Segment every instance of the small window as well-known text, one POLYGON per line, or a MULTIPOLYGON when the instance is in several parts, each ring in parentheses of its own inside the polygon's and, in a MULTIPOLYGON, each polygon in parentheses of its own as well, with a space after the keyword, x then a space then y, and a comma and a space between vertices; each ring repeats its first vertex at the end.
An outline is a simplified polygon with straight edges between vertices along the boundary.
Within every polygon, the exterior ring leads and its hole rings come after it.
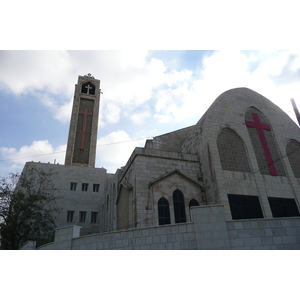
POLYGON ((79 222, 84 223, 85 223, 86 217, 86 211, 80 211, 79 214, 79 222))
POLYGON ((97 220, 98 212, 91 212, 91 223, 97 223, 97 220))
POLYGON ((82 191, 87 191, 88 189, 88 183, 82 183, 82 191))
POLYGON ((99 190, 100 184, 93 184, 93 192, 99 192, 99 190))
POLYGON ((270 197, 268 198, 272 213, 274 218, 279 217, 293 217, 300 216, 295 199, 287 198, 282 198, 270 197))
POLYGON ((185 206, 183 193, 178 189, 176 189, 173 193, 173 203, 174 207, 175 223, 181 223, 186 222, 186 219, 185 206))
POLYGON ((170 217, 169 202, 163 197, 159 199, 158 204, 158 211, 159 225, 163 225, 172 223, 171 222, 170 217))
POLYGON ((76 191, 77 183, 75 182, 71 182, 70 185, 70 190, 72 191, 76 191))
POLYGON ((67 211, 67 222, 74 222, 74 211, 67 211))
POLYGON ((241 219, 248 219, 263 218, 263 215, 258 196, 240 195, 232 194, 228 194, 229 203, 233 221, 234 220, 241 219))

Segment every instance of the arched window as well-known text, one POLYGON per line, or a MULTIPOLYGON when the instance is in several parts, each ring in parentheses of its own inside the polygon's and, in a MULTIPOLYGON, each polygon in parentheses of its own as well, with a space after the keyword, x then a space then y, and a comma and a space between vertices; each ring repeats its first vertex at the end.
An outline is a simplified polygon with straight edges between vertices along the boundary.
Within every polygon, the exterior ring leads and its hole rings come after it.
POLYGON ((169 203, 166 199, 162 197, 158 202, 158 211, 159 225, 171 224, 170 223, 170 216, 169 203))
POLYGON ((106 203, 107 209, 108 211, 109 207, 109 195, 107 195, 106 203))
POLYGON ((173 193, 173 200, 175 219, 175 223, 179 223, 186 222, 186 217, 184 200, 183 193, 178 189, 176 189, 173 193))
POLYGON ((221 164, 223 170, 242 172, 246 172, 250 173, 250 167, 246 152, 246 148, 242 139, 239 135, 229 128, 224 128, 220 133, 217 138, 217 145, 219 153, 221 164))
POLYGON ((193 199, 191 200, 190 200, 189 204, 189 208, 191 208, 193 206, 199 206, 199 202, 197 200, 193 199))
POLYGON ((284 168, 282 162, 280 153, 279 153, 275 137, 270 123, 264 115, 254 107, 250 107, 247 111, 245 115, 245 124, 247 128, 252 144, 253 148, 261 174, 276 176, 286 176, 284 168))
MULTIPOLYGON (((194 206, 199 206, 199 202, 197 200, 193 199, 191 201, 190 199, 189 205, 189 209, 194 206)), ((190 210, 190 219, 192 222, 192 217, 191 212, 190 210)))
POLYGON ((299 142, 295 140, 290 140, 286 147, 286 153, 288 157, 289 161, 295 177, 298 178, 300 178, 300 144, 299 142))
POLYGON ((81 93, 84 93, 90 95, 95 95, 95 85, 90 82, 87 82, 82 84, 81 93))

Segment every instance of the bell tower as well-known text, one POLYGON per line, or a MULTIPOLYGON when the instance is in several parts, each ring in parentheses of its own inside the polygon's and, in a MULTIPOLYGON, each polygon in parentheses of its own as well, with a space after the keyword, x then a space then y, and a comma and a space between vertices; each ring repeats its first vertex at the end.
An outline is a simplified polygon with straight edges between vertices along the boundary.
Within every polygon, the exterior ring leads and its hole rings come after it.
POLYGON ((96 151, 97 136, 99 112, 100 98, 100 80, 96 79, 90 74, 83 76, 78 76, 78 82, 75 86, 73 105, 68 140, 65 161, 65 165, 76 165, 90 167, 95 167, 96 151))

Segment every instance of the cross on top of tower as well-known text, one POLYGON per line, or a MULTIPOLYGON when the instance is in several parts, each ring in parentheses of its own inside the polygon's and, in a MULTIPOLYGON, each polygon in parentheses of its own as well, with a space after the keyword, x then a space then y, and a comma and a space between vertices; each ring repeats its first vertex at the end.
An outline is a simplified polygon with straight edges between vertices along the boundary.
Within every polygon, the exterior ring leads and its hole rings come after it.
POLYGON ((86 74, 88 75, 84 75, 84 77, 90 78, 94 79, 94 76, 91 75, 91 73, 86 74))

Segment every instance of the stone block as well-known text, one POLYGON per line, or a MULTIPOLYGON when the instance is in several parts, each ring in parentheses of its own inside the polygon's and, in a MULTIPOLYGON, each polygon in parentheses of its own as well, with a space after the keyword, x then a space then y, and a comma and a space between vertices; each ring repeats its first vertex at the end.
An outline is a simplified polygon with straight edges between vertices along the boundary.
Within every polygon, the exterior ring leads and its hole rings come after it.
POLYGON ((300 244, 299 243, 297 244, 292 244, 293 251, 294 250, 300 250, 300 244))
POLYGON ((300 218, 292 218, 288 221, 290 221, 291 226, 298 227, 300 227, 300 218))
POLYGON ((180 225, 179 227, 179 231, 180 233, 184 233, 187 232, 187 226, 185 225, 180 225))
POLYGON ((228 221, 227 223, 226 221, 227 228, 228 230, 235 229, 234 222, 232 222, 228 221))
POLYGON ((135 238, 142 237, 142 231, 141 230, 137 230, 133 232, 133 237, 135 238))
POLYGON ((116 247, 116 241, 109 241, 109 248, 112 249, 116 247))
POLYGON ((251 236, 251 231, 250 229, 246 229, 244 230, 239 230, 237 231, 238 235, 240 238, 249 237, 253 236, 252 234, 251 236))
POLYGON ((189 242, 187 241, 183 241, 181 242, 180 243, 180 248, 183 250, 189 250, 189 242))
POLYGON ((256 250, 270 250, 271 249, 270 246, 266 245, 262 246, 253 246, 253 248, 251 249, 256 250))
POLYGON ((273 234, 272 229, 266 228, 268 229, 264 229, 266 237, 267 236, 273 236, 273 234))
POLYGON ((102 250, 104 247, 104 242, 98 242, 97 244, 97 248, 98 250, 102 250))
POLYGON ((198 249, 196 240, 190 240, 189 242, 188 240, 189 248, 189 249, 193 250, 197 250, 198 249))
POLYGON ((165 236, 153 236, 153 243, 165 243, 167 241, 167 237, 165 236))
POLYGON ((195 240, 195 234, 193 233, 185 233, 187 234, 183 234, 183 240, 195 240))
POLYGON ((146 244, 152 244, 153 242, 153 237, 152 236, 148 236, 147 238, 146 236, 146 242, 145 240, 146 244))
POLYGON ((166 243, 165 245, 165 249, 168 250, 173 250, 173 243, 166 243))
POLYGON ((181 242, 174 242, 173 245, 173 249, 176 250, 181 250, 181 242))
POLYGON ((285 228, 272 228, 273 235, 276 236, 280 236, 287 235, 287 232, 285 228))
POLYGON ((174 234, 175 238, 175 241, 178 242, 183 241, 183 235, 180 233, 176 234, 174 234))
POLYGON ((280 220, 268 220, 267 225, 267 227, 282 227, 280 220))
POLYGON ((234 224, 234 228, 237 229, 244 229, 243 224, 243 222, 235 222, 234 224))
POLYGON ((251 229, 251 234, 253 237, 257 237, 266 236, 265 230, 262 228, 255 228, 251 229))
POLYGON ((260 237, 254 237, 250 238, 244 238, 244 242, 245 246, 258 246, 262 245, 262 242, 260 237))
POLYGON ((291 244, 287 245, 284 245, 280 244, 276 247, 278 247, 278 250, 293 250, 293 248, 291 244))
POLYGON ((296 236, 297 235, 297 231, 295 227, 286 227, 286 231, 288 235, 292 236, 296 236))
POLYGON ((244 246, 244 244, 243 239, 231 239, 230 242, 231 247, 237 247, 244 246))
POLYGON ((151 246, 150 244, 150 249, 153 250, 158 250, 158 244, 152 244, 151 246))
POLYGON ((172 226, 171 229, 171 233, 174 234, 179 232, 179 228, 178 227, 180 226, 172 226))
POLYGON ((283 245, 284 244, 296 244, 297 242, 297 240, 295 236, 282 236, 283 245))
POLYGON ((274 236, 273 239, 274 244, 282 244, 282 238, 279 236, 274 236))
POLYGON ((136 245, 144 245, 146 242, 146 238, 144 237, 138 237, 140 238, 136 238, 136 245))
POLYGON ((167 241, 170 242, 175 242, 175 236, 176 235, 170 234, 168 235, 167 236, 167 241))
POLYGON ((229 239, 237 238, 238 236, 238 231, 236 230, 229 230, 228 233, 229 239))
POLYGON ((273 243, 273 238, 269 236, 265 236, 267 237, 261 237, 262 243, 264 245, 272 245, 273 243))

